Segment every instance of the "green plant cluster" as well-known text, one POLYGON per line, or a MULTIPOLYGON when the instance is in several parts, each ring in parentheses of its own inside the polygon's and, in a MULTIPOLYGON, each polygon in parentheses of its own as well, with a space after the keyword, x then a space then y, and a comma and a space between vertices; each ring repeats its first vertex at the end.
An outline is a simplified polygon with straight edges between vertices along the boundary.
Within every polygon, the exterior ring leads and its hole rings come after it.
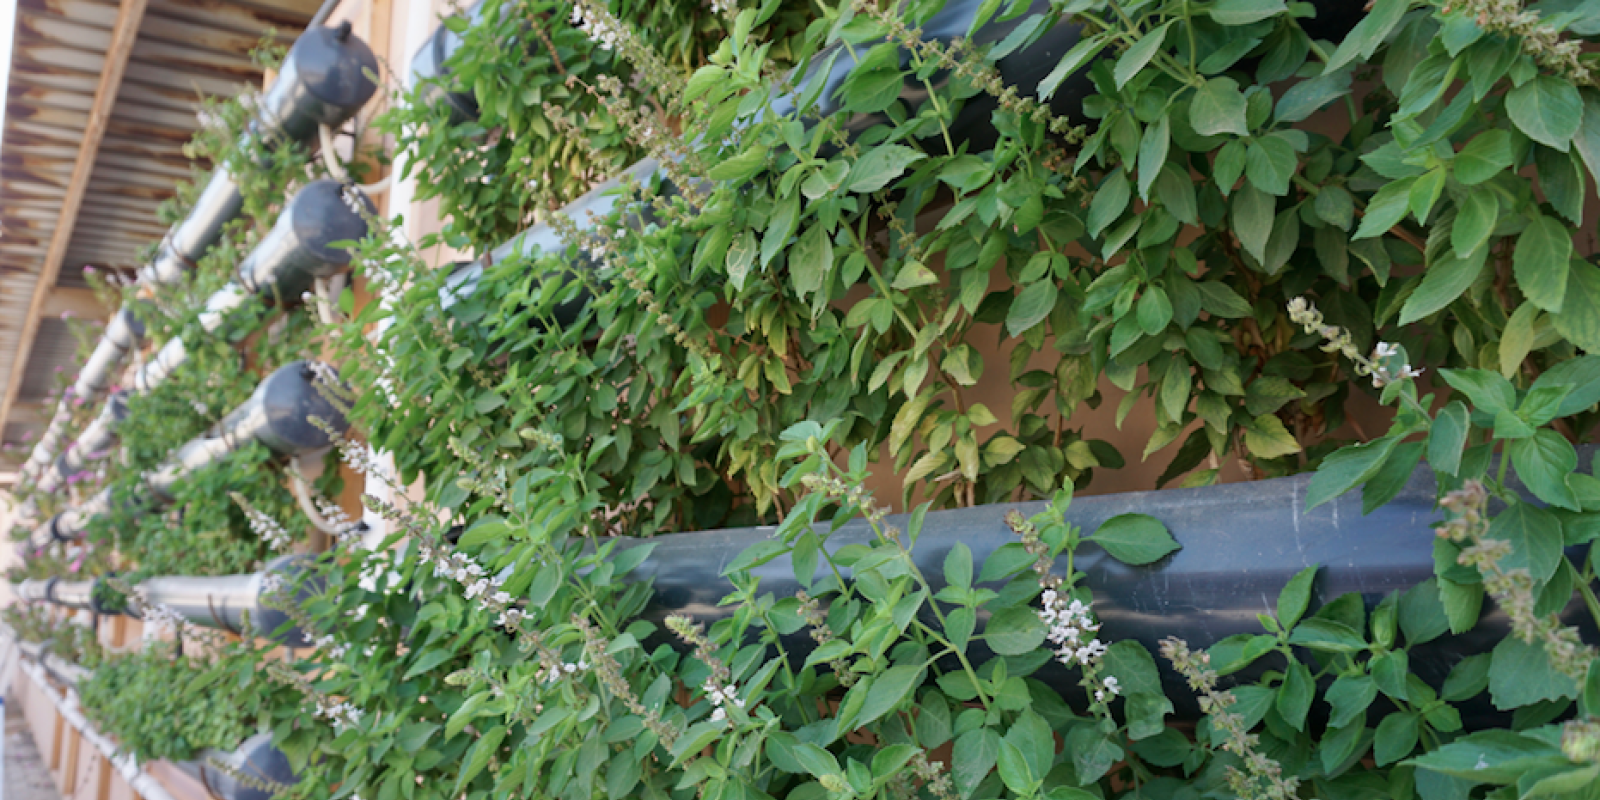
POLYGON ((157 644, 141 651, 108 657, 96 666, 92 676, 76 688, 85 713, 100 731, 112 733, 121 748, 144 759, 194 760, 209 750, 228 752, 257 730, 259 724, 270 719, 271 709, 284 703, 288 689, 261 684, 255 674, 263 655, 253 643, 213 643, 204 654, 175 653, 171 644, 157 644))
MULTIPOLYGON (((577 16, 633 69, 568 106, 545 99, 516 106, 561 131, 613 131, 627 141, 595 139, 573 191, 635 151, 659 159, 661 174, 622 186, 617 210, 595 221, 545 212, 517 187, 549 174, 427 172, 465 244, 484 250, 533 214, 563 236, 565 248, 490 264, 469 293, 385 232, 362 245, 367 279, 394 302, 347 310, 346 373, 365 388, 353 415, 400 467, 393 494, 426 477, 427 503, 374 506, 396 530, 380 550, 325 558, 322 591, 293 611, 318 633, 317 658, 285 667, 265 660, 244 691, 272 693, 275 740, 303 772, 292 796, 326 798, 930 798, 1595 798, 1600 775, 1600 664, 1594 640, 1600 480, 1579 464, 1600 400, 1600 284, 1578 232, 1600 161, 1600 94, 1586 46, 1600 34, 1600 16, 1588 4, 1376 0, 1350 30, 1314 34, 1318 6, 1279 0, 983 2, 972 26, 1010 24, 1009 33, 980 49, 920 32, 946 0, 891 5, 855 0, 828 6, 786 47, 799 68, 856 65, 830 97, 773 63, 766 34, 780 4, 731 10, 727 37, 685 70, 621 12, 583 1, 577 16), (1133 457, 1165 459, 1164 485, 1207 486, 1233 461, 1255 479, 1310 470, 1307 509, 1359 490, 1369 511, 1391 501, 1423 463, 1437 486, 1440 512, 1413 535, 1436 538, 1435 576, 1389 597, 1317 597, 1314 567, 1296 576, 1260 614, 1261 633, 1159 648, 1102 637, 1077 553, 1093 547, 1132 567, 1152 567, 1181 546, 1158 519, 1128 514, 1086 533, 1064 521, 1073 490, 1133 457), (688 618, 647 621, 648 582, 632 580, 655 536, 749 522, 776 522, 775 535, 725 564, 728 614, 706 629, 688 618), (957 546, 932 578, 914 554, 929 509, 1048 499, 1044 514, 1005 516, 1018 539, 980 563, 957 546), (1153 431, 1141 453, 1121 453, 1083 432, 1079 409, 1114 402, 1120 422, 1149 398, 1153 431), (1041 85, 1008 88, 993 63, 1069 26, 1078 34, 1041 85), (1411 669, 1411 650, 1453 635, 1459 648, 1508 622, 1512 631, 1429 681, 1411 669), (893 476, 911 520, 897 531, 866 485, 872 472, 893 476), (787 556, 804 596, 765 594, 751 571, 787 556), (1389 409, 1374 431, 1344 423, 1356 394, 1389 409), (991 103, 983 150, 958 112, 991 103), (969 402, 975 387, 1005 383, 1010 409, 969 402), (1489 706, 1510 720, 1467 731, 1462 711, 1489 706), (501 183, 520 196, 490 214, 483 187, 501 183), (857 517, 872 535, 847 546, 829 538, 857 517), (1070 669, 1082 693, 1059 693, 1044 670, 1070 669), (1081 99, 1081 119, 1044 101, 1058 92, 1081 99), (370 349, 363 334, 383 315, 393 321, 370 349), (1184 677, 1186 693, 1164 687, 1162 671, 1184 677)), ((477 146, 483 130, 432 126, 416 163, 477 146)), ((567 8, 530 19, 560 42, 567 8)), ((573 138, 553 136, 539 157, 564 157, 573 138)), ((514 70, 526 51, 491 51, 514 70)))

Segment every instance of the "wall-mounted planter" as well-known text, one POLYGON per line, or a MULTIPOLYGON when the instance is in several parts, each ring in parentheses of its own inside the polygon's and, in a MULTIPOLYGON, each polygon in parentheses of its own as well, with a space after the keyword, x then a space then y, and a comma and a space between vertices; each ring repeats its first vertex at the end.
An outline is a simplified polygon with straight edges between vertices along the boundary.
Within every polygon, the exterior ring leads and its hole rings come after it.
POLYGON ((327 433, 313 424, 312 418, 319 419, 336 431, 343 432, 349 425, 339 409, 332 405, 316 386, 315 372, 311 362, 297 361, 279 368, 260 383, 250 399, 224 417, 212 431, 181 446, 169 461, 146 477, 146 485, 163 500, 170 501, 172 488, 178 480, 236 451, 251 441, 259 442, 278 455, 293 456, 327 448, 332 442, 327 433))
MULTIPOLYGON (((1369 611, 1391 593, 1404 593, 1434 576, 1435 481, 1427 466, 1418 469, 1396 500, 1365 516, 1359 494, 1348 494, 1309 512, 1304 509, 1309 475, 1210 487, 1075 498, 1066 517, 1089 534, 1109 518, 1126 513, 1148 514, 1163 522, 1184 548, 1151 566, 1130 568, 1091 543, 1078 551, 1074 565, 1087 573, 1104 641, 1135 640, 1157 653, 1161 639, 1176 635, 1203 649, 1231 635, 1263 633, 1256 615, 1273 612, 1280 589, 1301 569, 1319 564, 1311 610, 1346 593, 1359 593, 1369 611)), ((654 581, 655 599, 646 617, 659 624, 668 614, 686 614, 708 623, 735 611, 718 604, 732 589, 720 573, 740 552, 774 535, 771 527, 669 535, 648 540, 656 548, 630 579, 654 581)), ((1002 518, 1012 508, 1030 516, 1045 508, 1043 502, 986 506, 927 513, 914 553, 934 592, 944 586, 942 562, 957 542, 969 547, 978 566, 1000 547, 1019 540, 1002 518)), ((1440 687, 1452 667, 1468 655, 1489 652, 1509 631, 1509 619, 1490 603, 1477 627, 1463 635, 1446 635, 1410 649, 1410 671, 1433 686, 1440 687)), ((751 570, 762 591, 784 599, 807 587, 798 582, 786 555, 751 570)), ((1200 712, 1184 680, 1162 663, 1162 683, 1180 718, 1197 719, 1200 712)), ((1077 675, 1051 661, 1033 675, 1070 697, 1082 698, 1077 675)), ((869 527, 858 519, 827 536, 828 550, 872 539, 869 527)), ((1474 701, 1461 707, 1468 725, 1480 726, 1505 721, 1486 701, 1474 701)), ((1592 642, 1600 635, 1583 603, 1575 601, 1562 615, 1592 642)), ((807 653, 814 645, 804 631, 789 638, 790 653, 807 653)), ((1247 679, 1283 665, 1268 657, 1240 675, 1247 679)), ((982 644, 975 641, 970 650, 978 660, 988 657, 982 644)), ((905 515, 888 521, 905 531, 905 515)), ((1064 557, 1056 566, 1058 575, 1067 569, 1064 557)))
MULTIPOLYGON (((311 642, 310 634, 295 626, 287 615, 271 605, 268 593, 274 581, 292 586, 309 563, 309 556, 286 555, 273 559, 256 573, 210 577, 168 576, 147 578, 136 586, 146 603, 168 608, 192 624, 239 634, 249 625, 259 634, 290 647, 306 647, 311 642)), ((73 610, 83 610, 98 614, 132 613, 123 598, 101 578, 72 581, 50 578, 42 580, 26 580, 13 586, 18 597, 29 602, 47 602, 73 610)), ((296 597, 303 602, 319 589, 315 586, 302 586, 296 597)))
MULTIPOLYGON (((311 362, 297 361, 279 368, 260 383, 250 399, 228 414, 212 431, 181 446, 165 464, 145 476, 145 483, 155 507, 171 503, 173 486, 188 475, 231 454, 253 440, 260 443, 279 456, 301 455, 328 448, 332 443, 327 433, 312 423, 313 418, 320 419, 337 432, 344 432, 349 424, 341 412, 326 399, 315 384, 315 373, 311 362)), ((55 541, 68 542, 81 540, 91 519, 111 510, 111 495, 109 487, 79 507, 59 513, 30 534, 29 544, 36 551, 55 541)))
MULTIPOLYGON (((463 38, 444 24, 440 24, 413 57, 409 66, 408 86, 418 90, 419 98, 429 105, 443 103, 449 108, 450 125, 455 125, 478 118, 480 109, 472 88, 455 91, 448 88, 451 81, 447 60, 463 46, 463 38)), ((470 24, 477 24, 482 18, 484 0, 479 0, 455 17, 468 20, 470 24)))
MULTIPOLYGON (((292 46, 274 82, 262 96, 248 134, 266 141, 310 142, 317 137, 319 126, 338 127, 351 118, 375 94, 376 59, 367 44, 352 34, 348 22, 336 27, 318 27, 305 31, 292 46)), ((225 166, 217 166, 188 216, 168 233, 154 262, 140 269, 140 280, 158 284, 179 281, 221 236, 224 226, 241 212, 243 202, 237 182, 225 166)))

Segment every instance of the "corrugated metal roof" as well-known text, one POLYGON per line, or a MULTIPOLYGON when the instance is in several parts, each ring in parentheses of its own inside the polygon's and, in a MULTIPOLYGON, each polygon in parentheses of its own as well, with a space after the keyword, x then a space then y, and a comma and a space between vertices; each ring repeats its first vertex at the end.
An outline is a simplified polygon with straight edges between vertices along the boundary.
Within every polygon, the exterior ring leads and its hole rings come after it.
MULTIPOLYGON (((287 44, 306 26, 321 0, 149 0, 56 284, 82 287, 84 265, 134 267, 137 254, 167 230, 156 220, 156 208, 190 172, 182 148, 199 126, 196 110, 201 95, 229 95, 262 85, 262 73, 249 59, 249 50, 271 29, 287 44)), ((4 394, 23 324, 70 179, 118 15, 117 0, 19 0, 0 158, 0 397, 4 394)), ((47 374, 74 344, 64 328, 41 326, 27 365, 28 377, 36 375, 34 357, 47 374)), ((35 400, 36 381, 24 379, 18 403, 35 400)), ((27 426, 5 425, 4 440, 10 442, 27 426)))

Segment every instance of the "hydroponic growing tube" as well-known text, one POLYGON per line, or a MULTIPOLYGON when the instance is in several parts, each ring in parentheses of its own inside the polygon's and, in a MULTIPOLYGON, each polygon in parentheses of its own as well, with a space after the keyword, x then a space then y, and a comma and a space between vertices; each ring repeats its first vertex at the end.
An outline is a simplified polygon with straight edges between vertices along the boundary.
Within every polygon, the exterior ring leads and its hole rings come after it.
MULTIPOLYGON (((1273 613, 1279 592, 1294 575, 1309 566, 1319 566, 1308 614, 1345 593, 1360 594, 1368 614, 1390 593, 1404 593, 1435 575, 1435 483, 1432 470, 1423 464, 1393 501, 1365 515, 1359 493, 1347 493, 1309 512, 1304 507, 1311 474, 1211 487, 1139 492, 1075 498, 1065 517, 1089 535, 1108 519, 1126 513, 1143 513, 1162 521, 1184 548, 1150 566, 1130 567, 1113 558, 1089 539, 1076 555, 1072 566, 1085 573, 1104 642, 1134 640, 1156 653, 1163 638, 1178 635, 1196 649, 1207 648, 1232 635, 1264 633, 1257 615, 1273 613)), ((719 605, 732 588, 721 573, 745 548, 773 537, 772 527, 664 535, 647 540, 654 550, 628 580, 653 581, 654 601, 644 617, 660 625, 669 614, 686 614, 708 624, 737 612, 737 607, 719 605)), ((970 548, 973 564, 982 566, 993 553, 1019 539, 1002 518, 1010 510, 1036 515, 1046 504, 1037 502, 974 507, 927 513, 913 555, 935 594, 944 586, 944 558, 959 543, 970 548)), ((1436 689, 1464 656, 1490 651, 1510 634, 1509 618, 1488 601, 1482 619, 1467 633, 1452 636, 1444 625, 1444 611, 1435 598, 1435 611, 1418 615, 1434 621, 1439 638, 1410 647, 1410 671, 1436 689)), ((808 587, 796 581, 791 559, 786 555, 750 569, 764 593, 782 600, 808 587)), ((1174 700, 1179 718, 1197 719, 1200 711, 1184 679, 1162 662, 1161 671, 1166 696, 1174 700)), ((873 540, 869 527, 858 519, 829 534, 829 522, 817 526, 829 550, 873 540)), ((1083 697, 1076 674, 1051 661, 1033 675, 1069 697, 1083 697)), ((1582 600, 1574 600, 1561 615, 1565 624, 1579 626, 1586 641, 1600 641, 1600 633, 1582 600)), ((1460 707, 1469 728, 1505 722, 1482 696, 1460 707)), ((1238 675, 1246 681, 1282 666, 1281 659, 1269 655, 1238 675)), ((802 631, 785 640, 791 654, 807 653, 816 645, 802 631)), ((968 651, 976 662, 988 656, 986 646, 975 637, 968 651)), ((906 531, 908 517, 900 514, 884 523, 906 531)), ((1055 574, 1066 574, 1066 557, 1057 561, 1055 574)), ((988 615, 980 612, 978 630, 986 628, 988 615)), ((1584 553, 1569 551, 1581 564, 1584 553)), ((1026 569, 1019 580, 1034 580, 1026 569)))
MULTIPOLYGON (((335 27, 315 27, 304 32, 290 49, 276 79, 260 101, 248 133, 265 141, 312 142, 321 125, 340 126, 364 106, 376 91, 376 59, 368 46, 352 33, 348 22, 335 27)), ((140 280, 155 285, 179 280, 220 239, 225 225, 242 211, 242 197, 234 178, 225 165, 217 166, 188 215, 170 230, 153 261, 139 270, 140 280)), ((79 391, 78 386, 104 391, 127 353, 140 344, 145 330, 125 305, 112 319, 74 387, 74 396, 89 399, 96 393, 79 391)), ((22 484, 33 483, 41 470, 57 456, 70 414, 70 398, 63 398, 49 426, 19 474, 22 484)))
MULTIPOLYGON (((1080 27, 1061 23, 1047 30, 1032 44, 1000 59, 996 66, 1005 83, 1031 92, 1080 37, 1080 27)), ((834 95, 856 66, 855 57, 837 57, 847 49, 843 42, 812 57, 813 69, 800 79, 794 93, 776 98, 771 107, 782 116, 794 113, 794 101, 821 86, 815 110, 825 116, 836 114, 843 104, 834 95)), ((513 254, 530 255, 564 251, 566 243, 550 225, 540 222, 495 249, 489 256, 461 267, 447 290, 458 298, 470 293, 486 266, 513 254)), ((969 144, 974 152, 990 148, 998 135, 990 119, 999 102, 990 95, 980 94, 966 101, 950 125, 950 138, 958 145, 969 144)), ((921 27, 923 39, 947 44, 958 38, 966 38, 984 3, 980 0, 951 0, 921 27)), ((412 61, 412 81, 440 80, 447 76, 443 61, 460 46, 459 35, 438 32, 412 61)), ((613 210, 619 199, 613 190, 621 181, 614 178, 561 210, 583 229, 592 225, 591 213, 600 216, 613 210)), ((1082 101, 1094 88, 1084 71, 1063 82, 1047 104, 1056 116, 1080 118, 1082 101)), ((1004 21, 985 23, 969 41, 981 48, 1001 41, 1028 17, 1028 13, 1004 21)), ((852 138, 889 118, 881 113, 856 115, 844 125, 844 132, 852 138)), ((564 325, 576 319, 590 296, 586 290, 557 309, 557 322, 564 325)), ((644 159, 623 172, 643 183, 661 172, 656 160, 644 159)), ((465 110, 457 95, 442 89, 430 95, 451 103, 454 114, 465 110)), ((909 99, 924 97, 928 88, 914 80, 901 94, 909 99)), ((1050 9, 1047 0, 1036 0, 1029 13, 1044 13, 1050 9)), ((951 76, 943 73, 932 78, 936 89, 948 82, 951 76)), ((929 140, 928 148, 938 151, 943 144, 941 140, 929 140)), ((902 51, 902 61, 908 63, 911 55, 902 51)), ((587 263, 588 257, 580 253, 579 260, 587 263)))
MULTIPOLYGON (((327 278, 349 269, 352 256, 347 249, 330 247, 333 242, 361 240, 368 232, 367 216, 377 212, 370 200, 353 189, 345 189, 333 180, 319 179, 300 189, 275 222, 273 228, 239 264, 235 279, 208 298, 199 321, 204 332, 213 333, 248 297, 257 296, 283 303, 296 303, 317 279, 327 278), (346 192, 355 192, 348 198, 363 205, 367 214, 358 213, 347 201, 346 192)), ((155 388, 188 360, 184 340, 175 336, 134 376, 133 385, 140 393, 155 388)))
MULTIPOLYGON (((316 280, 342 272, 350 267, 351 255, 347 249, 329 247, 330 243, 364 238, 368 230, 367 217, 357 211, 346 201, 345 190, 336 182, 324 179, 307 184, 294 196, 268 233, 239 265, 236 279, 211 296, 200 318, 201 327, 207 334, 219 329, 230 313, 254 295, 282 302, 297 302, 316 280)), ((101 414, 38 481, 40 491, 55 491, 71 476, 87 468, 88 462, 104 456, 115 442, 115 427, 127 414, 121 402, 108 402, 101 414)), ((152 390, 188 361, 184 339, 175 336, 135 373, 131 387, 140 394, 152 390)), ((371 214, 376 212, 369 199, 358 194, 351 196, 371 214)))
MULTIPOLYGON (((248 625, 263 635, 289 647, 305 647, 311 642, 308 633, 291 624, 288 616, 271 604, 269 595, 275 590, 275 584, 292 585, 310 557, 302 555, 285 555, 268 562, 259 572, 213 577, 167 576, 148 578, 135 586, 145 604, 166 608, 194 625, 240 633, 248 625)), ((103 614, 132 613, 115 601, 116 591, 104 585, 104 578, 68 581, 51 578, 43 580, 26 580, 14 586, 18 597, 28 602, 48 602, 68 609, 103 614)), ((304 586, 298 596, 302 600, 309 596, 310 588, 304 586)))
MULTIPOLYGON (((315 371, 321 367, 299 360, 279 368, 259 384, 250 399, 228 414, 212 431, 181 446, 165 464, 145 476, 145 484, 157 505, 164 506, 172 500, 171 490, 178 481, 255 440, 279 456, 292 456, 313 452, 332 445, 328 434, 311 421, 318 417, 333 430, 343 432, 349 425, 342 413, 325 398, 315 384, 315 371)), ((28 540, 35 550, 54 541, 70 542, 81 539, 91 519, 111 509, 111 495, 108 487, 82 506, 60 513, 36 529, 28 540)))
MULTIPOLYGON (((333 27, 318 27, 306 31, 295 41, 271 87, 263 94, 247 135, 266 142, 285 141, 305 143, 315 140, 320 124, 336 128, 351 118, 375 94, 377 62, 370 48, 358 37, 352 35, 349 22, 333 27)), ((242 195, 234 178, 223 164, 215 169, 187 218, 170 232, 153 262, 140 270, 141 279, 154 284, 179 280, 221 236, 224 225, 241 213, 242 195)))

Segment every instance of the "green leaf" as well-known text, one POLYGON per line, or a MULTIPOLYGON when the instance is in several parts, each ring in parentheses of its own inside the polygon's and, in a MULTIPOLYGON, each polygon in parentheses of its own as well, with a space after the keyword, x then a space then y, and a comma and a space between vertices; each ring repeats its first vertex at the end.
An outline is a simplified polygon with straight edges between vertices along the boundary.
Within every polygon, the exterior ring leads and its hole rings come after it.
POLYGON ((919 665, 899 665, 890 668, 875 679, 859 714, 854 723, 858 727, 864 727, 874 722, 900 705, 923 680, 926 671, 919 665))
POLYGON ((1451 633, 1461 634, 1473 628, 1480 617, 1484 595, 1482 583, 1460 584, 1442 577, 1439 580, 1440 598, 1450 622, 1451 633))
POLYGON ((1152 563, 1181 548, 1159 520, 1144 514, 1129 513, 1113 517, 1102 524, 1089 540, 1098 544, 1117 560, 1130 565, 1143 565, 1152 563))
POLYGON ((1585 261, 1573 260, 1570 265, 1567 289, 1562 312, 1551 316, 1556 330, 1573 344, 1588 352, 1600 352, 1600 268, 1585 261))
POLYGON ((1103 673, 1117 677, 1121 689, 1126 693, 1162 694, 1160 677, 1155 661, 1147 649, 1137 641, 1123 640, 1111 644, 1102 660, 1103 673))
POLYGON ((710 180, 741 182, 749 179, 765 166, 769 152, 767 147, 756 145, 729 159, 714 166, 705 173, 710 180))
POLYGON ((1504 570, 1526 569, 1534 580, 1540 582, 1548 580, 1554 573, 1562 557, 1563 535, 1559 520, 1550 512, 1526 502, 1519 502, 1508 507, 1491 521, 1488 537, 1508 541, 1513 547, 1513 551, 1499 562, 1504 570))
POLYGON ((1531 437, 1508 442, 1507 446, 1517 475, 1535 496, 1550 505, 1574 511, 1581 510, 1576 496, 1567 482, 1567 477, 1577 470, 1577 454, 1572 445, 1556 431, 1542 427, 1531 437))
POLYGON ((850 172, 848 190, 855 193, 872 193, 880 190, 890 182, 901 175, 909 165, 926 156, 907 146, 895 144, 885 144, 873 148, 857 161, 850 172))
POLYGON ((1510 411, 1515 403, 1515 390, 1507 380, 1496 373, 1480 369, 1442 369, 1438 372, 1452 388, 1464 394, 1477 409, 1489 412, 1510 411))
POLYGON ((1578 687, 1575 680, 1557 670, 1552 664, 1541 642, 1526 643, 1514 636, 1507 636, 1493 649, 1489 675, 1489 688, 1492 701, 1497 708, 1507 711, 1543 701, 1578 697, 1578 687))
POLYGON ((1138 155, 1138 191, 1140 198, 1148 201, 1150 189, 1165 166, 1171 141, 1169 117, 1164 115, 1147 125, 1141 140, 1138 155))
POLYGON ((1006 319, 1006 328, 1009 335, 1017 338, 1047 318, 1056 306, 1058 290, 1056 284, 1052 278, 1048 276, 1024 288, 1011 303, 1006 319))
POLYGON ((478 520, 465 531, 457 542, 456 547, 461 548, 474 548, 490 542, 497 541, 509 535, 511 528, 502 517, 491 515, 478 520))
POLYGON ((1366 649, 1367 644, 1358 633, 1345 624, 1331 620, 1314 617, 1303 621, 1296 626, 1289 639, 1290 644, 1300 645, 1315 650, 1344 653, 1354 653, 1366 649))
POLYGON ((1272 196, 1258 188, 1253 182, 1247 182, 1236 192, 1231 201, 1232 217, 1235 233, 1246 250, 1260 262, 1265 263, 1267 259, 1267 248, 1272 235, 1275 218, 1275 202, 1272 196))
POLYGON ((1410 211, 1410 191, 1416 181, 1414 177, 1386 183, 1377 191, 1369 201, 1360 224, 1352 238, 1358 240, 1379 236, 1388 231, 1403 220, 1410 211))
POLYGON ((1095 782, 1123 757, 1123 750, 1094 725, 1076 725, 1066 737, 1066 751, 1071 753, 1078 779, 1086 784, 1095 782))
POLYGON ((978 728, 967 732, 958 737, 952 751, 953 777, 958 796, 967 797, 995 766, 998 759, 1001 740, 998 734, 988 728, 978 728))
POLYGON ((1443 309, 1462 295, 1480 275, 1486 263, 1487 248, 1481 248, 1465 258, 1457 255, 1453 250, 1442 254, 1428 267, 1421 283, 1402 307, 1399 324, 1406 325, 1429 316, 1443 309))
POLYGON ((1344 675, 1335 680, 1327 692, 1326 699, 1333 711, 1329 721, 1331 727, 1342 728, 1364 719, 1366 710, 1376 698, 1377 688, 1372 678, 1364 675, 1344 675))
POLYGON ((790 252, 788 263, 792 283, 800 298, 804 299, 821 289, 825 279, 833 264, 832 244, 823 225, 814 225, 802 234, 790 252))
POLYGON ((1381 469, 1399 441, 1399 437, 1385 437, 1374 441, 1344 447, 1327 456, 1312 477, 1307 489, 1306 510, 1310 510, 1351 490, 1356 486, 1367 481, 1381 469))
POLYGON ((1472 186, 1485 182, 1513 165, 1513 157, 1510 132, 1502 129, 1491 129, 1476 136, 1458 153, 1453 163, 1454 174, 1458 182, 1467 186, 1472 186))
POLYGON ((1300 445, 1284 426, 1282 420, 1273 414, 1259 415, 1246 427, 1245 434, 1246 447, 1255 457, 1266 459, 1275 458, 1300 452, 1300 445))
POLYGON ((1019 796, 1028 796, 1033 794, 1039 780, 1033 773, 1019 748, 1010 741, 1001 740, 998 756, 998 772, 1005 786, 1019 796))
POLYGON ((1410 6, 1409 0, 1375 0, 1370 10, 1354 27, 1330 57, 1324 69, 1324 75, 1339 70, 1358 58, 1368 61, 1403 17, 1410 6))
POLYGON ((1276 605, 1277 619, 1284 630, 1292 629, 1299 621, 1308 607, 1318 567, 1314 565, 1302 570, 1289 580, 1280 592, 1276 605))
POLYGON ((1250 143, 1246 152, 1246 176, 1249 181, 1264 192, 1276 196, 1288 195, 1290 182, 1300 163, 1292 146, 1285 138, 1277 136, 1264 136, 1250 143))
POLYGON ((1305 721, 1315 694, 1316 684, 1308 668, 1301 662, 1295 661, 1287 667, 1283 684, 1278 689, 1275 705, 1278 712, 1289 725, 1297 730, 1304 730, 1305 721))
POLYGON ((1571 235, 1565 225, 1552 218, 1538 214, 1518 238, 1513 258, 1513 269, 1519 287, 1532 303, 1543 310, 1553 313, 1560 312, 1566 292, 1573 245, 1571 235))
POLYGON ((1457 400, 1450 403, 1439 413, 1429 431, 1427 458, 1431 467, 1436 471, 1453 476, 1457 474, 1470 426, 1468 412, 1464 404, 1457 400))
POLYGON ((1051 98, 1064 80, 1068 77, 1075 74, 1110 43, 1109 33, 1099 33, 1082 39, 1067 52, 1056 66, 1040 83, 1037 90, 1040 99, 1047 100, 1051 98))
POLYGON ((725 269, 736 290, 742 290, 750 268, 758 252, 757 242, 753 233, 749 230, 743 230, 733 241, 727 253, 725 269))
POLYGON ((1155 285, 1147 288, 1137 303, 1137 320, 1141 329, 1148 335, 1154 335, 1163 331, 1172 319, 1173 309, 1165 291, 1155 285))
POLYGON ((1299 82, 1289 88, 1277 102, 1274 115, 1280 123, 1291 123, 1303 121, 1325 106, 1347 95, 1351 85, 1351 73, 1347 70, 1341 70, 1299 82))
POLYGON ((1117 88, 1121 88, 1144 68, 1159 50, 1165 39, 1167 30, 1174 23, 1170 21, 1140 36, 1135 43, 1119 57, 1113 71, 1113 77, 1117 88))
POLYGON ((1499 222, 1499 205, 1494 192, 1469 192, 1461 202, 1451 234, 1451 244, 1458 256, 1469 255, 1485 245, 1499 222))
POLYGON ((1023 655, 1036 649, 1043 643, 1046 632, 1045 626, 1033 609, 1025 607, 1012 607, 998 611, 992 615, 984 630, 984 638, 995 653, 1010 656, 1023 655))
POLYGON ((486 767, 491 757, 495 755, 507 732, 507 727, 498 724, 482 735, 472 746, 451 795, 459 795, 472 779, 486 767))
POLYGON ((1491 729, 1471 734, 1405 762, 1415 767, 1469 780, 1475 783, 1512 784, 1524 775, 1541 768, 1571 766, 1556 747, 1541 739, 1503 729, 1491 729))
POLYGON ((1579 93, 1568 81, 1552 75, 1542 74, 1508 92, 1505 99, 1506 109, 1513 123, 1531 139, 1562 152, 1567 152, 1582 123, 1584 107, 1579 93))
POLYGON ((1281 14, 1287 13, 1288 9, 1283 0, 1220 0, 1211 8, 1210 15, 1218 24, 1226 26, 1239 26, 1248 25, 1281 14))
POLYGON ((1131 199, 1131 191, 1126 172, 1119 168, 1110 172, 1092 198, 1086 221, 1087 232, 1091 237, 1099 238, 1103 231, 1120 217, 1131 199))
POLYGON ((1247 412, 1253 416, 1259 416, 1275 412, 1287 402, 1305 397, 1305 391, 1286 379, 1278 376, 1264 375, 1256 378, 1246 389, 1245 407, 1247 412))
POLYGON ((401 678, 401 682, 405 682, 430 671, 457 655, 456 651, 443 647, 432 649, 424 650, 418 658, 401 678))
POLYGON ((1460 702, 1476 696, 1488 688, 1489 674, 1492 657, 1491 653, 1480 653, 1462 659, 1451 670, 1440 690, 1440 698, 1449 702, 1460 702))
POLYGON ((1395 712, 1388 715, 1380 723, 1375 731, 1373 747, 1376 764, 1381 768, 1407 757, 1417 745, 1420 730, 1418 716, 1414 713, 1395 712))
POLYGON ((1203 136, 1231 133, 1241 136, 1249 135, 1247 120, 1247 103, 1235 79, 1224 77, 1212 77, 1197 91, 1191 101, 1189 111, 1190 122, 1195 132, 1203 136))
POLYGON ((947 585, 962 589, 970 588, 973 575, 973 562, 970 548, 964 542, 957 542, 946 555, 943 565, 943 573, 947 585))

